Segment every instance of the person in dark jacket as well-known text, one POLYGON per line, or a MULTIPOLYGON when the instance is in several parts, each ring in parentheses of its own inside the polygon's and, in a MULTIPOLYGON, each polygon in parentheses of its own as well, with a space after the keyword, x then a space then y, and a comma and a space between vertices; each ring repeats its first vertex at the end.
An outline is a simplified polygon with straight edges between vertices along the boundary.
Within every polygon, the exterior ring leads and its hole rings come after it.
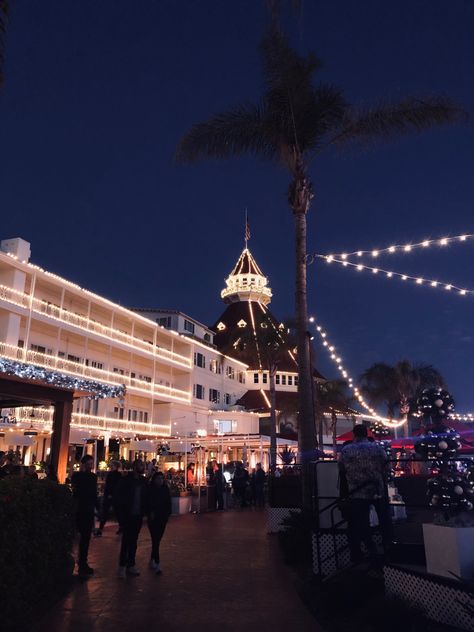
POLYGON ((232 481, 232 485, 236 499, 240 501, 241 508, 247 507, 246 497, 246 493, 249 477, 248 471, 244 468, 242 464, 238 463, 236 467, 232 481))
POLYGON ((214 473, 215 497, 216 507, 217 510, 224 510, 224 491, 226 484, 222 469, 222 465, 218 464, 216 469, 214 473))
POLYGON ((265 497, 264 493, 265 481, 265 472, 262 467, 261 463, 256 463, 255 480, 255 496, 256 504, 259 508, 263 508, 265 505, 265 497))
POLYGON ((119 522, 122 526, 122 539, 120 552, 118 577, 123 578, 127 575, 136 576, 140 574, 135 564, 135 560, 138 538, 141 529, 143 517, 147 509, 148 486, 143 475, 145 470, 144 461, 136 460, 133 464, 133 470, 120 480, 116 489, 113 501, 119 522))
POLYGON ((94 460, 91 455, 84 455, 81 460, 81 467, 79 472, 76 472, 72 475, 71 482, 73 493, 76 527, 79 534, 78 557, 78 572, 80 576, 84 578, 92 575, 94 571, 88 564, 88 554, 90 541, 94 523, 94 517, 95 511, 98 506, 97 491, 97 476, 92 471, 94 460))
POLYGON ((161 574, 160 557, 159 547, 171 512, 171 498, 169 489, 162 472, 156 472, 150 480, 148 498, 148 526, 152 540, 152 544, 150 566, 157 574, 161 574))
MULTIPOLYGON (((98 535, 101 535, 102 531, 104 528, 109 515, 110 509, 113 505, 114 494, 119 483, 122 477, 121 470, 120 472, 121 464, 119 461, 113 461, 109 464, 111 469, 107 474, 105 481, 101 517, 98 535)), ((121 533, 121 526, 119 520, 119 527, 117 534, 121 533)))

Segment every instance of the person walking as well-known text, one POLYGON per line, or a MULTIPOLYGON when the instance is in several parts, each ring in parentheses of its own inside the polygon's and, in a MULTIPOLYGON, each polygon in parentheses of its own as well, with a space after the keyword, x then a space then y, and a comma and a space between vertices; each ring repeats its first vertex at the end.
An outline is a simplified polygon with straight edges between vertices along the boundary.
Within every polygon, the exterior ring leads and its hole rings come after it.
POLYGON ((248 472, 241 463, 238 463, 235 470, 232 482, 232 485, 236 499, 240 501, 241 508, 247 507, 246 494, 248 482, 249 477, 248 472))
POLYGON ((93 570, 88 564, 88 554, 91 536, 94 525, 94 517, 95 511, 98 506, 97 491, 97 478, 96 474, 92 472, 94 462, 94 458, 90 455, 86 455, 82 456, 80 470, 72 475, 71 482, 73 493, 75 521, 77 531, 79 535, 78 552, 78 573, 80 577, 85 578, 93 574, 93 570))
POLYGON ((366 425, 358 424, 353 427, 354 442, 343 448, 340 462, 341 476, 347 482, 348 502, 348 542, 350 551, 351 561, 356 564, 363 560, 360 543, 364 543, 371 558, 376 556, 376 548, 371 536, 370 521, 370 509, 372 504, 377 513, 384 546, 386 550, 392 541, 392 529, 387 488, 388 458, 385 451, 377 442, 369 442, 366 425))
POLYGON ((265 505, 265 499, 264 492, 265 480, 266 476, 261 464, 262 463, 257 463, 255 473, 255 492, 256 506, 262 509, 265 505))
POLYGON ((226 484, 225 478, 224 478, 221 464, 218 464, 216 469, 214 473, 215 497, 215 508, 218 510, 224 510, 224 491, 226 484))
MULTIPOLYGON (((110 510, 113 505, 114 497, 116 489, 122 478, 121 470, 121 463, 118 461, 112 461, 110 464, 110 470, 106 476, 104 490, 100 523, 97 535, 101 535, 109 516, 110 510)), ((116 534, 122 533, 121 525, 119 520, 119 527, 116 534)))
POLYGON ((162 573, 160 562, 160 543, 164 533, 171 511, 171 500, 170 491, 162 472, 156 472, 151 479, 149 485, 147 514, 148 512, 148 526, 152 542, 150 564, 150 568, 158 574, 162 573))
POLYGON ((147 509, 147 497, 148 487, 144 476, 145 466, 142 460, 135 460, 131 471, 119 481, 113 498, 114 506, 119 522, 122 526, 122 538, 120 551, 118 576, 124 579, 126 575, 137 576, 141 573, 137 569, 135 561, 138 538, 141 529, 143 517, 147 509))

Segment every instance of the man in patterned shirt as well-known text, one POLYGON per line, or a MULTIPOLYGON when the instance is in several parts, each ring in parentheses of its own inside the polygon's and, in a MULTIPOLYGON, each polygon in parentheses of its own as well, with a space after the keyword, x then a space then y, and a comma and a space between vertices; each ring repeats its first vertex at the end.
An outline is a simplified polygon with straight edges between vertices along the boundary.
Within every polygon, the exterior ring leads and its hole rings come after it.
POLYGON ((386 453, 378 443, 369 440, 366 425, 358 424, 353 427, 354 441, 342 449, 340 462, 341 476, 347 483, 349 505, 348 526, 348 540, 352 562, 357 563, 362 560, 361 541, 365 544, 370 556, 374 557, 376 553, 376 548, 371 536, 370 523, 370 506, 374 506, 377 513, 385 549, 391 543, 391 521, 386 482, 388 470, 388 461, 386 453))

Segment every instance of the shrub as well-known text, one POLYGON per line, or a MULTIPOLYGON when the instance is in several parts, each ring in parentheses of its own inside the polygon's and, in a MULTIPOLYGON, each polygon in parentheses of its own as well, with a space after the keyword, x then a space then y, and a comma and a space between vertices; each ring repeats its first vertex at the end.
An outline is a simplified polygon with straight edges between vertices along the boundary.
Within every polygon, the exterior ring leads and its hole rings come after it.
POLYGON ((50 481, 11 477, 0 481, 0 606, 3 630, 11 628, 17 630, 26 627, 32 616, 39 608, 47 606, 60 596, 68 586, 72 575, 74 564, 71 554, 73 535, 72 497, 69 488, 50 481))

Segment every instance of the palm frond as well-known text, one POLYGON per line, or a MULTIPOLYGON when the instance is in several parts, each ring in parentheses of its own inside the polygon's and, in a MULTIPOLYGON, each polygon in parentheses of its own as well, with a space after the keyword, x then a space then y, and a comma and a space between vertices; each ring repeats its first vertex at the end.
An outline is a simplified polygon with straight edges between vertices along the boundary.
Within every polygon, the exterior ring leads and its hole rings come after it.
POLYGON ((467 112, 448 98, 436 96, 420 99, 412 97, 403 100, 398 103, 388 103, 364 110, 355 110, 349 114, 341 129, 334 137, 331 142, 339 144, 356 141, 368 141, 380 139, 387 139, 411 132, 421 132, 436 126, 467 120, 468 116, 467 112))
POLYGON ((6 28, 8 19, 9 11, 9 4, 8 0, 0 0, 0 87, 3 83, 4 79, 4 74, 3 70, 5 58, 5 44, 6 28))
POLYGON ((271 159, 275 157, 277 152, 263 107, 256 105, 240 105, 228 111, 216 115, 207 121, 193 125, 190 130, 181 139, 178 145, 175 158, 179 162, 186 162, 191 163, 203 158, 224 158, 249 153, 271 159))

